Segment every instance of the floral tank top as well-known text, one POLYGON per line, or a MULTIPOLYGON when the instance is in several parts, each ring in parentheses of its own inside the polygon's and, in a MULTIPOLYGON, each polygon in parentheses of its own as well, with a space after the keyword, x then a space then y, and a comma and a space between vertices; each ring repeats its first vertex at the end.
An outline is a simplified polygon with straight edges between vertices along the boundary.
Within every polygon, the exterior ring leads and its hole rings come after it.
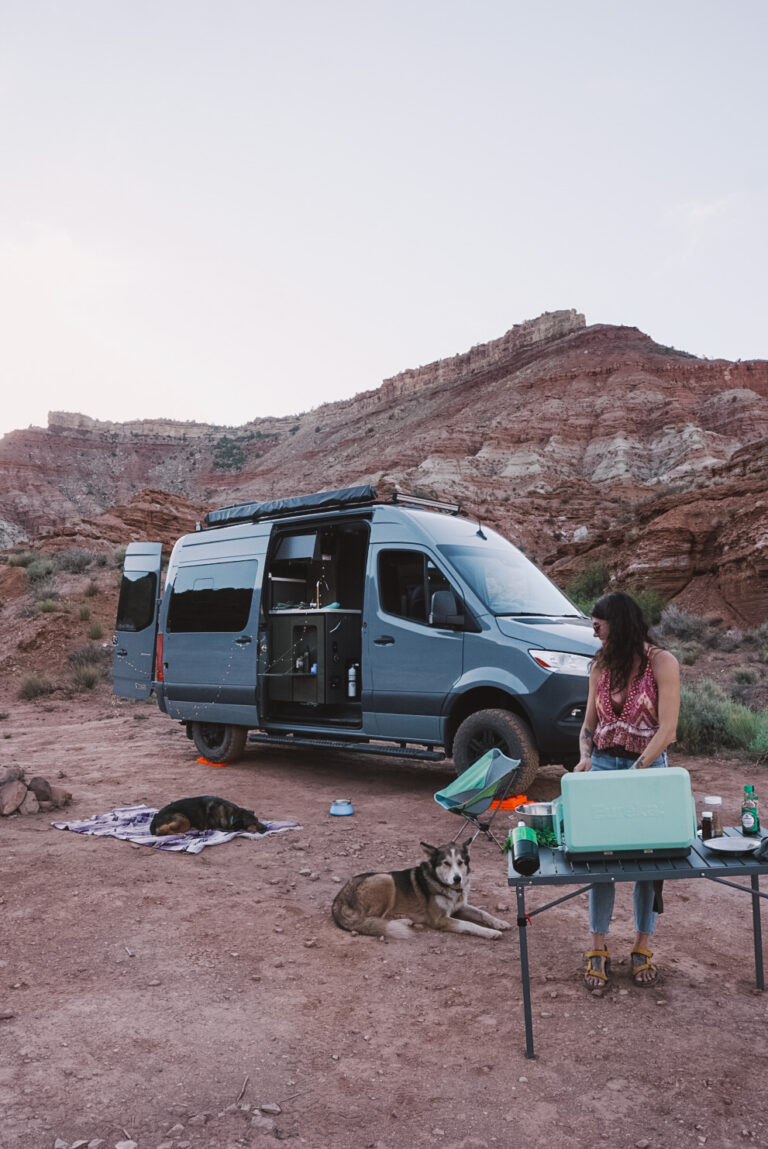
POLYGON ((658 706, 658 686, 652 669, 652 655, 649 651, 647 663, 642 675, 631 680, 625 701, 618 714, 611 697, 610 676, 608 670, 604 670, 599 678, 596 697, 597 725, 593 740, 595 748, 623 747, 630 753, 641 753, 659 729, 658 706))

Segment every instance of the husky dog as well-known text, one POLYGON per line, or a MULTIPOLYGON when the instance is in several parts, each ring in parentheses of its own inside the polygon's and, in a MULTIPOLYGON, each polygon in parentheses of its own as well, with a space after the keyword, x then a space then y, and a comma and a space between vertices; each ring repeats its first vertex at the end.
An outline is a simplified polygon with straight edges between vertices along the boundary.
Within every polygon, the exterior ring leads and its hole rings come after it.
POLYGON ((214 796, 199 796, 171 802, 156 812, 150 824, 150 833, 157 836, 184 834, 191 830, 203 831, 207 830, 242 831, 257 833, 266 831, 268 827, 261 823, 253 811, 242 808, 227 800, 214 796))
POLYGON ((350 879, 337 894, 332 905, 332 916, 339 928, 367 935, 405 938, 413 935, 412 924, 421 925, 436 930, 471 934, 497 940, 510 924, 468 904, 470 862, 467 845, 451 843, 437 847, 421 842, 428 859, 409 869, 398 871, 360 874, 350 879))

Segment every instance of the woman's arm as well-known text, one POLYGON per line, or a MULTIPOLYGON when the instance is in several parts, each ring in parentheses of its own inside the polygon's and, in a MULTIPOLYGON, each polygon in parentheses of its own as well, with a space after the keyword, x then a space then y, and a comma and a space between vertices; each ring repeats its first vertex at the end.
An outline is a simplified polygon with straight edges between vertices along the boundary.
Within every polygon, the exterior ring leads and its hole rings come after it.
POLYGON ((653 657, 653 671, 658 687, 658 699, 659 729, 643 752, 633 764, 633 768, 646 768, 675 741, 680 704, 680 669, 678 661, 670 652, 660 650, 653 657))
POLYGON ((593 744, 593 738, 597 723, 596 696, 597 682, 599 678, 599 672, 594 664, 590 672, 588 698, 584 721, 579 736, 580 760, 574 768, 575 771, 587 771, 591 769, 591 756, 593 744))

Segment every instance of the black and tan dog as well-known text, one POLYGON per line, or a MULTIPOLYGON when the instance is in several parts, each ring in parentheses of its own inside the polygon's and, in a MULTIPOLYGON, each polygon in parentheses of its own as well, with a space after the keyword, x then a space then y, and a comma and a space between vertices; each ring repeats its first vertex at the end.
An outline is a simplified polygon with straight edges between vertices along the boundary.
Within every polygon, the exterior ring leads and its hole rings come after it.
POLYGON ((202 830, 243 831, 257 833, 265 832, 269 828, 261 822, 253 811, 240 807, 225 799, 215 796, 199 796, 173 801, 157 811, 150 824, 150 832, 157 836, 184 834, 191 830, 202 830))
POLYGON ((361 874, 349 880, 336 895, 332 905, 332 916, 339 928, 367 935, 405 938, 413 935, 412 925, 420 925, 436 930, 472 934, 491 939, 501 938, 501 931, 511 928, 509 924, 468 903, 470 864, 468 846, 451 843, 437 847, 421 842, 428 859, 409 869, 399 871, 361 874))

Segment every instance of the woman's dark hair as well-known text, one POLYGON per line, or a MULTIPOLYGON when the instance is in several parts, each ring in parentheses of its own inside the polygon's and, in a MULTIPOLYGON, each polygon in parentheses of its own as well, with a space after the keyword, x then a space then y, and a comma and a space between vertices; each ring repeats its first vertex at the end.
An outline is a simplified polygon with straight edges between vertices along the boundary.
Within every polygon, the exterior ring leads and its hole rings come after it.
POLYGON ((596 664, 602 670, 606 669, 610 672, 611 687, 615 690, 622 691, 628 686, 635 660, 639 658, 639 675, 644 672, 647 661, 645 646, 648 641, 648 627, 641 608, 631 596, 623 592, 612 592, 601 597, 591 609, 591 617, 607 621, 610 627, 610 633, 596 657, 596 664))

